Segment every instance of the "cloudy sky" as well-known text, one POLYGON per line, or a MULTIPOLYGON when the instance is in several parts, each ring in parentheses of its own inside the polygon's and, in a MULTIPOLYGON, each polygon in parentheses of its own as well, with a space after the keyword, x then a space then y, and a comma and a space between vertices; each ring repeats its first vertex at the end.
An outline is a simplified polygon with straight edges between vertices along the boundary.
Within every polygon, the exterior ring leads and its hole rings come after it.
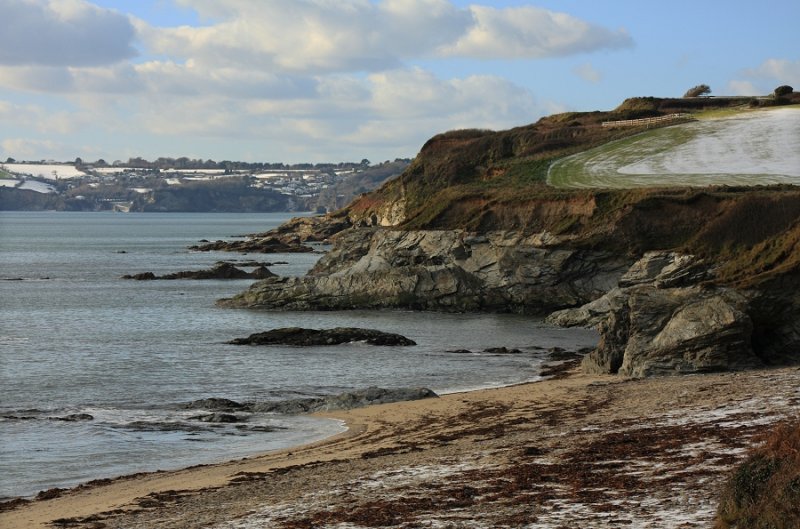
POLYGON ((569 110, 611 109, 628 96, 679 96, 695 84, 709 84, 716 95, 765 94, 786 83, 800 90, 800 3, 796 0, 745 1, 737 0, 533 0, 0 0, 0 159, 123 160, 136 156, 152 159, 162 156, 273 162, 374 161, 415 156, 423 142, 435 133, 457 128, 503 129, 532 122, 544 115, 569 110))

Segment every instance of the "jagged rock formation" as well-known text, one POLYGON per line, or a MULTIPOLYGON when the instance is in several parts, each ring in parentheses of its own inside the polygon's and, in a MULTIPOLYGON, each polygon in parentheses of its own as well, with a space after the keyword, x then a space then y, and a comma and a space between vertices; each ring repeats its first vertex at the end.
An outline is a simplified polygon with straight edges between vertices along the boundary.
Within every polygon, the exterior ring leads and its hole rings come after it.
POLYGON ((312 252, 314 248, 298 243, 288 242, 272 236, 266 236, 234 241, 229 241, 219 240, 189 247, 190 250, 197 251, 222 251, 243 252, 266 253, 297 253, 312 252))
POLYGON ((296 217, 276 228, 267 232, 248 235, 243 240, 227 241, 220 240, 192 246, 188 249, 196 251, 219 251, 269 253, 294 253, 313 252, 313 248, 304 243, 311 242, 325 242, 332 236, 339 232, 352 226, 348 219, 340 215, 330 215, 311 217, 296 217))
POLYGON ((660 374, 692 373, 753 367, 768 363, 780 363, 800 345, 799 301, 793 291, 783 298, 790 311, 766 323, 757 307, 760 290, 741 290, 717 286, 710 282, 714 274, 713 267, 692 256, 670 252, 650 252, 635 264, 621 279, 618 286, 600 298, 579 308, 563 310, 549 315, 550 323, 567 326, 596 326, 602 334, 598 348, 583 360, 585 371, 596 373, 618 373, 625 376, 639 377, 660 374), (761 335, 760 342, 753 342, 756 331, 761 335))
POLYGON ((586 251, 544 246, 540 235, 527 237, 519 233, 500 232, 472 235, 461 230, 413 231, 358 229, 343 233, 333 250, 321 259, 308 276, 296 278, 276 278, 254 284, 251 289, 231 299, 220 301, 223 306, 299 310, 397 307, 428 310, 459 311, 522 311, 542 314, 559 307, 575 305, 600 296, 611 288, 630 263, 628 259, 601 251, 586 251))

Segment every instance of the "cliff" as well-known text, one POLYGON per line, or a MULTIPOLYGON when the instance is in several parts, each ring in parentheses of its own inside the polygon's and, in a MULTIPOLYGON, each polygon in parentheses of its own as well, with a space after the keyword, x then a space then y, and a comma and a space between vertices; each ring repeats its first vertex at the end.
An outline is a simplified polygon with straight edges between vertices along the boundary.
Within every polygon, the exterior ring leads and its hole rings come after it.
POLYGON ((305 278, 268 278, 232 299, 219 302, 225 306, 300 310, 392 307, 449 311, 513 311, 544 315, 567 308, 550 319, 562 325, 594 325, 601 330, 601 343, 583 362, 586 370, 635 376, 719 370, 800 361, 800 188, 795 186, 601 190, 564 190, 548 187, 543 180, 551 160, 637 131, 607 130, 596 123, 615 117, 631 117, 631 111, 650 104, 649 113, 673 110, 680 100, 630 100, 612 113, 561 114, 512 131, 458 131, 433 137, 402 176, 327 218, 318 228, 336 226, 333 248, 305 278))

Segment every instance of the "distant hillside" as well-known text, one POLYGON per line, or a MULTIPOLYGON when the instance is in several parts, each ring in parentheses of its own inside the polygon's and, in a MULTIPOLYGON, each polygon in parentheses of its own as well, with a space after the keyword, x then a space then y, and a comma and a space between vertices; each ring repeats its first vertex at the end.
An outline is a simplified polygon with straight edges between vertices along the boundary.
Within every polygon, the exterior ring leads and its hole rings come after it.
POLYGON ((348 177, 344 180, 323 190, 314 204, 311 204, 310 210, 321 208, 330 211, 336 210, 348 204, 359 195, 374 190, 388 180, 401 174, 410 165, 410 160, 397 159, 393 162, 387 162, 369 167, 348 177))

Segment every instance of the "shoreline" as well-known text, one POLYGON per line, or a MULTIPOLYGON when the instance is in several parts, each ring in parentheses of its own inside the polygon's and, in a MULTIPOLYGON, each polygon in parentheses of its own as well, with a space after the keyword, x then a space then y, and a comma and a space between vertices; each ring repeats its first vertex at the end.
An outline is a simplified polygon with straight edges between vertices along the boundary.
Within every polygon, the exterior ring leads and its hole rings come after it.
MULTIPOLYGON (((316 416, 345 421, 349 430, 315 443, 222 463, 103 480, 68 490, 56 498, 26 502, 11 511, 0 512, 0 525, 6 529, 47 527, 55 519, 64 527, 207 527, 243 528, 261 526, 295 528, 346 522, 359 526, 358 516, 386 516, 386 523, 406 528, 430 520, 472 521, 478 526, 491 527, 538 521, 592 520, 599 527, 612 527, 626 517, 643 527, 665 526, 682 512, 690 527, 708 525, 717 488, 759 434, 770 424, 800 414, 800 369, 787 368, 651 379, 622 379, 616 376, 579 374, 504 387, 443 395, 438 398, 322 413, 316 416), (428 497, 418 504, 408 498, 428 497)), ((361 521, 364 526, 381 526, 381 520, 361 521)))
MULTIPOLYGON (((92 477, 47 485, 27 493, 0 497, 0 513, 3 509, 2 504, 23 501, 34 501, 40 497, 49 497, 70 492, 75 489, 83 489, 112 481, 127 479, 131 476, 140 476, 173 472, 189 469, 222 464, 233 460, 255 458, 268 454, 294 450, 300 447, 321 443, 345 433, 348 427, 345 420, 332 418, 328 415, 337 411, 333 409, 327 416, 325 412, 288 414, 288 418, 300 417, 315 420, 322 424, 329 422, 327 426, 319 427, 313 432, 294 440, 292 444, 280 443, 278 447, 254 447, 247 451, 241 450, 235 455, 216 454, 206 458, 199 458, 179 464, 157 463, 149 465, 138 465, 128 471, 122 471, 118 473, 99 473, 92 477)), ((543 356, 533 373, 514 381, 504 381, 435 391, 439 396, 468 393, 479 391, 497 389, 525 384, 537 383, 545 379, 542 374, 549 366, 563 364, 569 361, 549 359, 543 356)))
MULTIPOLYGON (((298 415, 322 421, 329 421, 335 423, 341 431, 334 433, 330 433, 320 438, 302 441, 298 443, 279 448, 263 450, 255 450, 234 459, 230 457, 220 456, 207 461, 169 468, 150 470, 140 470, 108 477, 102 476, 81 481, 70 485, 58 486, 38 490, 30 494, 14 496, 0 497, 0 513, 4 512, 2 505, 20 502, 32 502, 44 498, 70 493, 76 490, 84 490, 111 482, 127 480, 144 476, 162 474, 218 465, 222 465, 235 461, 259 458, 281 452, 292 452, 305 447, 316 446, 346 435, 351 428, 346 419, 334 417, 335 414, 352 410, 334 410, 327 412, 302 413, 298 415)), ((537 383, 547 379, 543 375, 538 374, 524 380, 498 385, 484 385, 460 389, 437 391, 437 396, 456 395, 537 383)), ((544 369, 551 365, 565 364, 569 361, 545 361, 540 367, 544 369)))

